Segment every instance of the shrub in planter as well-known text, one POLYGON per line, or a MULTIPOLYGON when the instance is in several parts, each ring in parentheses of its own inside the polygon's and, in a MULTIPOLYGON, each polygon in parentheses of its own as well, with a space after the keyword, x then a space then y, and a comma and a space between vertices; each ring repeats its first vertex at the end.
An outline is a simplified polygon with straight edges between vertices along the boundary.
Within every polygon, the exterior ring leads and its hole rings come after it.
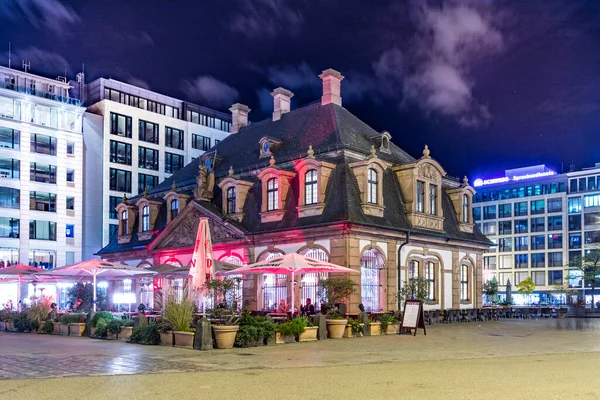
POLYGON ((277 331, 280 337, 279 336, 280 341, 277 343, 283 343, 294 342, 296 339, 296 337, 305 332, 305 328, 304 321, 299 318, 295 318, 279 324, 277 327, 277 331))
MULTIPOLYGON (((383 314, 378 317, 378 319, 381 325, 380 326, 380 334, 388 334, 388 328, 392 326, 395 326, 398 322, 398 320, 394 315, 390 314, 383 314)), ((390 334, 396 332, 394 331, 395 332, 390 332, 390 334)))
POLYGON ((334 277, 329 277, 319 281, 319 294, 322 299, 327 299, 327 304, 328 310, 326 318, 327 328, 329 337, 336 339, 342 338, 348 321, 349 320, 341 318, 335 304, 347 299, 352 294, 356 291, 354 281, 348 278, 334 277))
POLYGON ((90 326, 93 327, 97 327, 100 320, 108 321, 114 319, 114 317, 112 313, 107 311, 99 311, 94 314, 94 316, 90 322, 90 326))
MULTIPOLYGON (((62 325, 68 325, 68 335, 75 336, 82 336, 85 329, 85 314, 81 313, 76 313, 74 314, 67 314, 62 317, 61 322, 62 325)), ((64 330, 63 326, 61 326, 61 334, 67 334, 64 330)))
POLYGON ((191 301, 185 296, 179 304, 171 301, 167 304, 164 317, 173 327, 173 338, 175 346, 181 346, 189 348, 193 348, 194 335, 194 331, 190 326, 194 310, 194 307, 191 301))
POLYGON ((349 319, 348 322, 345 333, 344 332, 344 337, 356 337, 363 336, 364 334, 364 324, 359 321, 360 320, 354 319, 349 319))
POLYGON ((314 326, 308 317, 300 317, 295 319, 301 322, 298 322, 303 324, 304 328, 304 332, 300 333, 296 338, 299 342, 313 341, 317 341, 317 335, 318 327, 314 326))
POLYGON ((276 326, 273 321, 265 317, 259 316, 255 317, 251 316, 249 312, 245 310, 239 320, 239 329, 237 332, 234 345, 237 347, 246 347, 261 346, 268 340, 274 338, 276 326))
POLYGON ((134 327, 128 342, 141 344, 146 345, 158 345, 161 340, 158 324, 154 322, 134 327))
POLYGON ((107 338, 111 339, 115 339, 119 336, 118 335, 121 330, 121 322, 117 319, 110 319, 112 320, 107 321, 106 325, 107 333, 107 338))
POLYGON ((50 307, 47 303, 41 302, 36 303, 32 305, 25 310, 26 314, 33 324, 36 329, 43 325, 44 322, 47 318, 50 311, 50 307))
POLYGON ((165 321, 159 324, 158 323, 158 328, 160 339, 160 344, 163 345, 173 346, 173 327, 170 323, 165 321))
POLYGON ((123 340, 128 340, 130 337, 132 333, 133 329, 134 321, 130 319, 127 319, 123 320, 119 320, 119 321, 121 325, 121 329, 118 335, 118 339, 123 340))
POLYGON ((53 322, 50 320, 45 320, 39 331, 40 333, 47 334, 51 334, 53 331, 53 322))
POLYGON ((21 332, 29 332, 35 329, 34 324, 29 318, 26 311, 22 311, 24 312, 17 313, 13 315, 12 320, 13 326, 16 331, 21 332))

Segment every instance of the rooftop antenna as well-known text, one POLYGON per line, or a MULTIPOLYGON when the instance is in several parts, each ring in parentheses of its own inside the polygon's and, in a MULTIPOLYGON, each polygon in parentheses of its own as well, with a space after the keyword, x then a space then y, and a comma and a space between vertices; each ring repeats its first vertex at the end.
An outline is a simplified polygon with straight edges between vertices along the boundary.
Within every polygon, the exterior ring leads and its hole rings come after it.
POLYGON ((11 66, 11 42, 9 42, 9 46, 8 59, 8 67, 10 70, 11 66))
POLYGON ((24 72, 28 72, 29 69, 30 71, 30 62, 26 63, 24 59, 22 62, 22 66, 24 70, 24 72))

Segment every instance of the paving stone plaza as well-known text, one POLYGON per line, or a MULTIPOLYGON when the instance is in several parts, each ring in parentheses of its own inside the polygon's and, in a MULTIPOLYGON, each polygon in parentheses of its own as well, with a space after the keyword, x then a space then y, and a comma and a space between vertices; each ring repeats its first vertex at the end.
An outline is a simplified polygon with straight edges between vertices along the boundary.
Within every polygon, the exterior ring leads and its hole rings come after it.
POLYGON ((486 394, 495 397, 492 389, 497 388, 513 398, 522 398, 531 393, 548 398, 598 398, 583 385, 588 373, 591 380, 600 365, 600 319, 567 319, 562 320, 504 321, 473 324, 436 325, 428 327, 428 334, 371 337, 271 346, 246 349, 218 350, 203 352, 169 347, 134 345, 119 341, 106 341, 82 338, 0 332, 0 399, 54 399, 59 393, 64 398, 76 398, 82 390, 91 389, 83 398, 91 399, 126 393, 129 399, 161 397, 166 398, 203 393, 203 398, 280 398, 280 389, 288 391, 288 398, 320 398, 333 386, 349 395, 365 390, 374 394, 374 398, 398 398, 402 391, 411 389, 415 398, 448 398, 455 393, 462 393, 462 398, 477 398, 486 394), (269 380, 269 389, 265 392, 261 383, 269 380), (459 390, 468 386, 468 394, 459 390), (329 382, 334 375, 336 384, 329 382))

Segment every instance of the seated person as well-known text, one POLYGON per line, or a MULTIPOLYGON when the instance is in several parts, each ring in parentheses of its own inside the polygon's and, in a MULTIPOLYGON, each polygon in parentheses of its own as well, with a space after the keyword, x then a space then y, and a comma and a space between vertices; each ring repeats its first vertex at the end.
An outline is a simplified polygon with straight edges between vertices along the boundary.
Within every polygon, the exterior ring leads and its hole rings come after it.
POLYGON ((311 299, 307 297, 305 306, 301 306, 301 311, 302 315, 307 316, 316 314, 315 313, 315 309, 313 304, 311 304, 311 299))
POLYGON ((285 300, 281 299, 278 307, 277 310, 278 313, 287 313, 288 309, 288 307, 285 302, 285 300))

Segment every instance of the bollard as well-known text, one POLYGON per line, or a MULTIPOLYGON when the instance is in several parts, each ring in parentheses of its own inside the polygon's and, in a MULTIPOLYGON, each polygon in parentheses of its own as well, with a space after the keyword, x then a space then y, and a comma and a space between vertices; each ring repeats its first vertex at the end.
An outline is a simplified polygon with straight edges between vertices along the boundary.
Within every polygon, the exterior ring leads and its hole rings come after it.
POLYGON ((194 340, 194 344, 193 348, 197 350, 208 350, 213 349, 213 338, 211 324, 206 318, 201 318, 196 325, 196 332, 194 340))
POLYGON ((327 339, 326 319, 324 315, 320 313, 317 313, 313 318, 313 324, 318 327, 317 339, 322 340, 327 339))

